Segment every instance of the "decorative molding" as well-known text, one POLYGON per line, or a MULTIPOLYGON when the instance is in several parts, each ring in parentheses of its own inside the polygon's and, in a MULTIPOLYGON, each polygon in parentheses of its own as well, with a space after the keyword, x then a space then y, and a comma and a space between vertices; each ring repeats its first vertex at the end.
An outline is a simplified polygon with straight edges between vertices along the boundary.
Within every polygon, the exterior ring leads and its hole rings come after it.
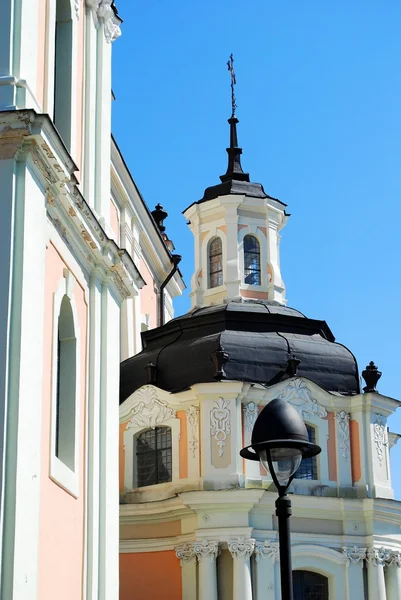
POLYGON ((231 432, 231 418, 230 411, 228 407, 230 401, 220 398, 214 402, 214 405, 210 413, 210 433, 215 439, 219 448, 219 457, 223 456, 224 452, 226 438, 231 432))
POLYGON ((198 434, 199 409, 199 408, 193 405, 188 408, 186 412, 188 423, 191 429, 191 438, 188 444, 189 449, 192 453, 193 458, 196 458, 196 453, 199 447, 198 434))
POLYGON ((337 431, 340 443, 341 453, 343 458, 347 463, 349 455, 349 447, 350 433, 349 426, 350 414, 343 410, 337 413, 336 412, 337 431))
POLYGON ((386 420, 384 416, 380 413, 376 413, 376 417, 375 421, 373 425, 374 435, 374 440, 376 447, 377 455, 380 465, 382 465, 385 453, 385 447, 387 446, 386 425, 386 420))
POLYGON ((212 561, 216 559, 220 552, 219 545, 217 541, 213 541, 201 540, 202 541, 197 541, 193 543, 193 550, 197 558, 198 562, 204 559, 208 558, 212 561))
POLYGON ((294 406, 294 407, 301 415, 304 419, 310 417, 316 416, 317 417, 323 418, 327 416, 327 412, 324 407, 319 404, 316 399, 313 398, 312 394, 305 381, 297 378, 288 383, 279 396, 280 399, 284 399, 294 406))
POLYGON ((181 566, 186 562, 190 562, 196 560, 196 557, 193 546, 193 543, 186 543, 186 544, 176 547, 175 550, 177 558, 180 560, 181 566))
POLYGON ((355 545, 351 547, 342 547, 342 551, 345 556, 347 560, 347 565, 352 563, 354 564, 364 560, 366 556, 367 549, 359 547, 355 545))
POLYGON ((131 411, 131 418, 126 429, 148 427, 154 428, 159 424, 165 423, 171 419, 176 417, 176 411, 167 404, 158 398, 156 389, 152 386, 142 386, 133 396, 133 405, 131 411))
POLYGON ((244 421, 245 430, 250 433, 252 432, 255 422, 258 416, 258 405, 253 402, 249 402, 249 403, 243 405, 244 421))
POLYGON ((383 566, 390 561, 391 557, 391 551, 382 547, 383 548, 379 548, 372 547, 368 549, 366 556, 367 562, 372 563, 376 566, 383 566))
POLYGON ((243 557, 249 560, 255 549, 255 540, 251 538, 247 539, 240 537, 235 540, 228 541, 228 548, 233 558, 243 557))
POLYGON ((80 14, 80 0, 74 0, 74 7, 75 11, 76 19, 79 20, 80 14))
POLYGON ((256 562, 259 562, 261 558, 268 558, 272 561, 273 565, 279 556, 279 544, 276 542, 267 541, 267 540, 263 542, 255 541, 255 547, 254 551, 255 557, 256 562))

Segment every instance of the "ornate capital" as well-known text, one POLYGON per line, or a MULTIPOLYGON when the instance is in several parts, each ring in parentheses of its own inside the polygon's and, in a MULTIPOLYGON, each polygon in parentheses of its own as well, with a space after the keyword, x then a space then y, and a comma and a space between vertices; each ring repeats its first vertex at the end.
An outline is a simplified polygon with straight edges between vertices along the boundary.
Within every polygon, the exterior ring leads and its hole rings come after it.
POLYGON ((231 554, 233 558, 237 558, 242 557, 249 559, 254 551, 255 545, 255 540, 251 538, 247 539, 240 537, 235 540, 228 541, 228 547, 231 554))
POLYGON ((373 563, 376 566, 384 566, 391 558, 391 551, 384 548, 378 548, 372 547, 368 549, 366 558, 369 563, 373 563))
POLYGON ((215 439, 219 448, 219 456, 223 456, 224 452, 226 438, 231 432, 231 414, 229 408, 229 401, 222 398, 219 398, 214 404, 210 414, 210 433, 215 439))
POLYGON ((350 416, 347 412, 343 410, 337 413, 336 412, 337 431, 339 439, 342 456, 345 461, 348 461, 349 451, 349 443, 350 435, 349 424, 350 416))
POLYGON ((197 558, 198 562, 205 559, 215 560, 219 554, 220 550, 219 549, 219 545, 217 541, 213 541, 201 540, 202 541, 197 541, 193 543, 193 550, 197 558))
POLYGON ((359 547, 355 545, 351 547, 343 547, 342 550, 343 553, 347 559, 347 564, 353 563, 354 564, 364 560, 366 557, 366 553, 367 549, 359 547))
POLYGON ((250 433, 252 432, 255 422, 258 416, 258 407, 254 402, 249 402, 243 406, 245 430, 250 433))
POLYGON ((254 550, 256 562, 259 562, 261 558, 269 558, 274 564, 279 555, 279 544, 276 542, 272 542, 268 541, 260 542, 256 541, 254 550))
POLYGON ((101 22, 104 26, 104 32, 105 38, 108 43, 111 43, 121 35, 121 31, 120 27, 121 21, 116 15, 116 12, 113 7, 113 0, 86 0, 87 6, 91 9, 95 26, 98 27, 101 22))
POLYGON ((400 568, 401 568, 401 553, 398 551, 391 551, 390 554, 389 563, 388 561, 388 566, 394 566, 400 568))
POLYGON ((184 562, 190 562, 196 559, 196 557, 192 543, 188 543, 183 545, 182 545, 175 548, 176 555, 179 560, 180 560, 182 566, 184 562))

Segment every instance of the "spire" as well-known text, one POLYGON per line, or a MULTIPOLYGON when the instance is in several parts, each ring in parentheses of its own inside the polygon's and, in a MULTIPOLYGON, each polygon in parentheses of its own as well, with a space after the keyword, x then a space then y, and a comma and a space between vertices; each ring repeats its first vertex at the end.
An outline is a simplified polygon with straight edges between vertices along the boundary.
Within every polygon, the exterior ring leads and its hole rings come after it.
POLYGON ((220 176, 220 178, 223 183, 230 180, 245 181, 249 182, 250 180, 249 174, 243 172, 240 158, 243 150, 238 146, 237 127, 238 120, 235 113, 237 107, 236 103, 235 92, 236 78, 234 68, 234 63, 233 54, 231 54, 227 65, 231 78, 231 92, 232 114, 228 122, 230 126, 230 147, 226 149, 228 154, 228 166, 225 175, 220 176))

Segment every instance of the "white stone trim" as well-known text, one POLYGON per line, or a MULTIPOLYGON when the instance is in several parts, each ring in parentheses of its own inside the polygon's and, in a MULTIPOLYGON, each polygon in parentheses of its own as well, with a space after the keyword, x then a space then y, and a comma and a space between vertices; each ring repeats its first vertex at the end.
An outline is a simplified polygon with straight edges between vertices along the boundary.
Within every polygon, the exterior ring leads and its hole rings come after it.
POLYGON ((51 415, 51 435, 50 458, 50 477, 57 483, 67 491, 71 493, 74 497, 78 497, 80 492, 79 487, 79 432, 81 401, 81 377, 80 332, 78 315, 73 292, 75 282, 75 278, 68 269, 64 269, 64 276, 60 280, 53 298, 53 327, 52 360, 51 415), (58 336, 58 321, 61 305, 64 295, 69 298, 73 315, 74 326, 74 330, 76 341, 76 369, 75 412, 75 432, 74 463, 75 467, 73 471, 56 456, 56 430, 57 408, 57 358, 58 336))
MULTIPOLYGON (((267 292, 268 279, 267 276, 268 254, 267 249, 267 236, 259 229, 260 225, 250 224, 238 231, 238 237, 237 241, 238 245, 238 263, 240 282, 240 289, 246 290, 261 291, 267 292), (255 237, 259 244, 259 249, 260 275, 261 281, 259 285, 249 284, 245 283, 245 271, 244 260, 245 256, 244 251, 244 238, 248 235, 255 237)), ((239 222, 239 226, 243 223, 239 222)))

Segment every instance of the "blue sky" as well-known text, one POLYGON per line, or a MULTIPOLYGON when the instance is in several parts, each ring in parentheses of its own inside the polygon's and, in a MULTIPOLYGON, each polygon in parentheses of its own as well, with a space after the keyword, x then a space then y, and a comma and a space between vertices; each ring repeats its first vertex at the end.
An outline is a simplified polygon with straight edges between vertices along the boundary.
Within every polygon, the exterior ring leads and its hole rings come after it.
MULTIPOLYGON (((227 119, 230 115, 230 87, 226 62, 231 51, 235 58, 240 145, 244 148, 242 165, 253 181, 262 182, 267 193, 287 203, 291 217, 282 235, 281 264, 289 304, 311 317, 326 320, 337 339, 355 353, 361 370, 373 359, 384 373, 377 389, 388 396, 401 398, 401 206, 401 70, 400 1, 342 0, 325 4, 318 0, 277 2, 265 0, 205 0, 196 3, 185 0, 118 0, 117 6, 123 21, 121 38, 113 44, 113 87, 116 97, 113 108, 113 132, 136 181, 150 208, 160 201, 170 214, 166 224, 177 251, 183 255, 182 268, 188 288, 193 268, 193 241, 181 211, 203 195, 204 188, 219 182, 218 176, 226 171, 227 119)), ((401 499, 401 444, 392 450, 392 472, 397 497, 401 499)), ((175 305, 177 315, 189 310, 188 291, 175 305)), ((390 421, 391 430, 401 432, 401 409, 390 421)))

